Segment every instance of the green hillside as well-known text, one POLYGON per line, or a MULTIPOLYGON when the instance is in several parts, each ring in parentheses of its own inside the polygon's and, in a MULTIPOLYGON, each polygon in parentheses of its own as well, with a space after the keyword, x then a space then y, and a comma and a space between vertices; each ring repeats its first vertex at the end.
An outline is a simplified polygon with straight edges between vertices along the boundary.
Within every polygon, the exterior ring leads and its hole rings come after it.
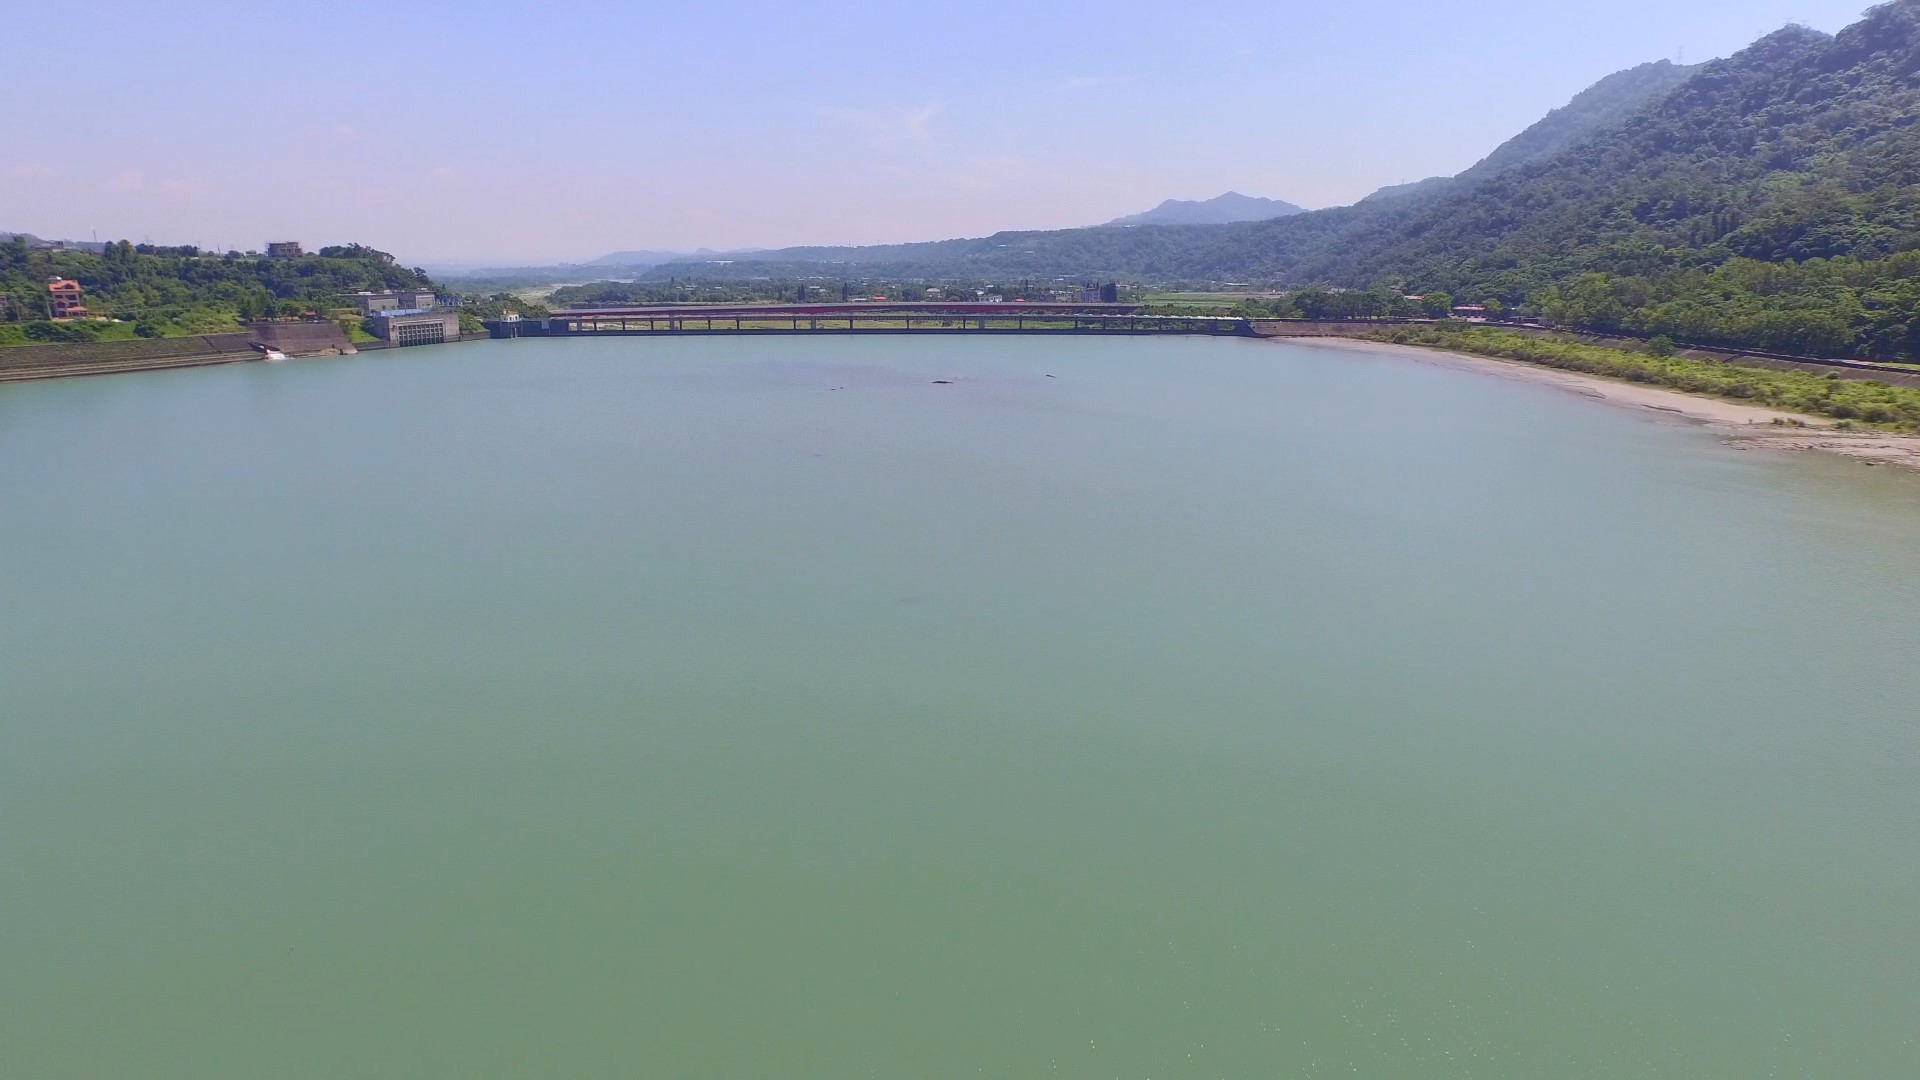
POLYGON ((390 254, 357 244, 325 248, 313 256, 279 259, 243 255, 203 253, 193 248, 159 248, 122 241, 106 245, 103 253, 31 250, 23 237, 0 242, 0 295, 7 298, 7 314, 0 321, 0 344, 200 333, 236 328, 240 322, 263 317, 295 315, 340 306, 355 291, 431 286, 423 271, 399 266, 390 254), (90 313, 121 321, 46 322, 46 282, 55 276, 78 280, 90 313))
POLYGON ((1618 72, 1603 79, 1504 144, 1459 177, 1477 181, 1505 171, 1548 158, 1599 133, 1617 128, 1638 112, 1667 94, 1698 72, 1700 66, 1682 66, 1663 60, 1618 72))
POLYGON ((1408 198, 1429 199, 1456 191, 1510 169, 1541 161, 1596 135, 1616 129, 1637 112, 1649 106, 1692 76, 1699 68, 1677 65, 1663 59, 1607 76, 1502 145, 1472 167, 1455 177, 1433 177, 1417 182, 1385 188, 1367 197, 1362 203, 1408 198))

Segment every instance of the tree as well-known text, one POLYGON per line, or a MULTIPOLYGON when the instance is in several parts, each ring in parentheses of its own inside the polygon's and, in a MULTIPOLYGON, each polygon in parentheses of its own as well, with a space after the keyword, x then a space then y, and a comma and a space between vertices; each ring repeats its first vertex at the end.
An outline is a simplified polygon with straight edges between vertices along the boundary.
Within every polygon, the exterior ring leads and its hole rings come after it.
POLYGON ((1442 319, 1450 317, 1454 304, 1451 295, 1445 292, 1432 291, 1425 294, 1420 301, 1423 312, 1431 318, 1442 319))
POLYGON ((1320 320, 1332 317, 1334 294, 1323 288, 1316 287, 1297 291, 1291 294, 1289 299, 1293 307, 1298 310, 1302 318, 1310 320, 1320 320))

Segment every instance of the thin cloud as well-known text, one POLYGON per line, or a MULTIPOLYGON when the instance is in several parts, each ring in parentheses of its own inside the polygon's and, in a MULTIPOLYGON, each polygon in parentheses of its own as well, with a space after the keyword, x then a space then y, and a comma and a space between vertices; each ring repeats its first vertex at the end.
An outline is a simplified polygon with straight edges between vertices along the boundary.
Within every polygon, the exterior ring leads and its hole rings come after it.
POLYGON ((1112 87, 1134 82, 1134 77, 1129 75, 1077 75, 1066 78, 1055 84, 1054 89, 1061 92, 1073 92, 1112 87))
POLYGON ((103 189, 110 192, 130 193, 142 190, 145 186, 145 177, 143 171, 136 169, 130 169, 122 172, 102 185, 103 189))
POLYGON ((909 135, 917 141, 924 142, 928 137, 928 129, 941 112, 942 106, 935 101, 908 111, 904 122, 909 135))
POLYGON ((903 147, 924 147, 932 141, 934 123, 943 111, 942 103, 934 101, 916 107, 872 110, 840 108, 826 110, 825 115, 832 124, 861 133, 870 145, 877 149, 895 149, 903 147))

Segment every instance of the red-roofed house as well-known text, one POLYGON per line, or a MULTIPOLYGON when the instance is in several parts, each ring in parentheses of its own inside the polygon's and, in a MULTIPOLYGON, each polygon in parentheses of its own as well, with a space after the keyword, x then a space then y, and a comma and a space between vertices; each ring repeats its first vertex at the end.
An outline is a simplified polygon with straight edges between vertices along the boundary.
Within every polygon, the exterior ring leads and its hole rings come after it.
POLYGON ((49 287, 51 316, 56 319, 87 316, 88 312, 82 301, 82 290, 78 282, 72 279, 57 278, 50 280, 49 287))

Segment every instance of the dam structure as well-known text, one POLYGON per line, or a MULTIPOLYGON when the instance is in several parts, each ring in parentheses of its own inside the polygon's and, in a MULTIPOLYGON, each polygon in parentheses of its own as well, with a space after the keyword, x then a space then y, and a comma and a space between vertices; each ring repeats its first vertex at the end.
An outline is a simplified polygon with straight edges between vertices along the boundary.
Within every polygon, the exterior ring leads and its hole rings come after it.
POLYGON ((1114 335, 1178 334, 1220 336, 1256 336, 1251 321, 1239 317, 1142 314, 1138 305, 1114 304, 1022 303, 867 302, 826 304, 714 305, 662 305, 565 309, 542 319, 504 318, 485 322, 494 338, 623 335, 630 336, 796 334, 1021 334, 1114 335))

